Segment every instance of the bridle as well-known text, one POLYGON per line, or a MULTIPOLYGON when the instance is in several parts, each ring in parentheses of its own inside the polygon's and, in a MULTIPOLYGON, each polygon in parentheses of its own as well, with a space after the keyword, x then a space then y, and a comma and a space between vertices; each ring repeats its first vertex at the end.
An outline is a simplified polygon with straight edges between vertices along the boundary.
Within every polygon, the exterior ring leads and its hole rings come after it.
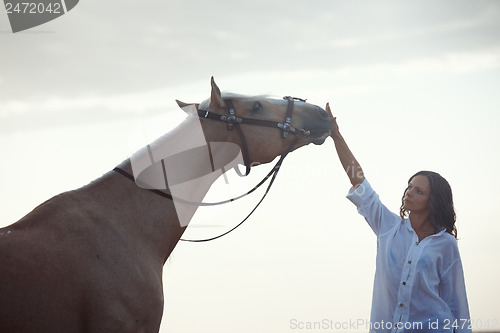
MULTIPOLYGON (((294 101, 297 100, 304 102, 307 100, 290 96, 286 96, 282 98, 288 102, 284 122, 279 122, 262 119, 247 118, 241 117, 237 117, 233 103, 230 99, 225 100, 225 103, 228 115, 223 115, 207 110, 198 109, 198 116, 203 119, 210 119, 227 123, 227 130, 237 129, 241 141, 243 158, 246 169, 245 176, 250 173, 251 166, 249 160, 249 154, 246 140, 240 125, 244 124, 264 127, 279 128, 282 132, 282 136, 285 140, 289 134, 297 136, 302 135, 306 136, 310 134, 310 131, 297 128, 291 125, 292 115, 293 115, 294 101)), ((236 172, 241 175, 239 169, 235 168, 236 172)))
MULTIPOLYGON (((307 100, 289 96, 282 97, 287 101, 287 109, 284 122, 279 122, 262 119, 245 118, 236 116, 236 112, 231 99, 224 99, 228 115, 219 114, 208 110, 198 109, 198 117, 202 119, 208 119, 227 123, 227 130, 237 129, 241 141, 243 158, 246 169, 245 175, 242 174, 236 166, 235 171, 241 176, 246 176, 250 173, 251 165, 249 159, 249 155, 248 146, 242 129, 240 125, 242 124, 276 128, 281 130, 283 139, 288 138, 289 134, 296 135, 293 141, 282 154, 276 164, 266 176, 255 186, 249 191, 243 194, 233 198, 217 202, 195 202, 176 197, 169 193, 154 189, 149 190, 171 200, 177 200, 183 203, 200 206, 214 206, 232 202, 252 193, 262 185, 270 178, 271 179, 267 188, 261 199, 248 215, 239 223, 231 229, 214 237, 203 239, 180 239, 181 241, 194 242, 205 242, 219 238, 233 231, 245 222, 253 213, 262 202, 268 193, 276 177, 285 157, 292 151, 297 142, 299 135, 307 136, 310 135, 310 131, 292 126, 291 124, 295 99, 304 102, 307 100)), ((117 166, 116 167, 112 170, 119 173, 133 181, 136 182, 135 177, 117 166)))

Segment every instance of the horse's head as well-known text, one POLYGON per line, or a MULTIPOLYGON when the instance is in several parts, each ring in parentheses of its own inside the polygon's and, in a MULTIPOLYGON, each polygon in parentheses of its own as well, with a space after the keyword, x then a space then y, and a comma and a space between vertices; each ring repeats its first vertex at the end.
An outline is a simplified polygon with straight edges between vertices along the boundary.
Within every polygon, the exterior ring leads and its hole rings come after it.
POLYGON ((307 103, 303 100, 290 97, 282 99, 272 99, 265 96, 247 96, 221 93, 212 76, 211 85, 211 97, 200 104, 189 104, 177 101, 180 107, 200 118, 207 142, 233 142, 240 146, 244 154, 246 149, 247 153, 245 164, 249 165, 269 162, 286 151, 291 146, 293 150, 310 143, 322 144, 333 129, 333 123, 327 112, 318 106, 307 103))

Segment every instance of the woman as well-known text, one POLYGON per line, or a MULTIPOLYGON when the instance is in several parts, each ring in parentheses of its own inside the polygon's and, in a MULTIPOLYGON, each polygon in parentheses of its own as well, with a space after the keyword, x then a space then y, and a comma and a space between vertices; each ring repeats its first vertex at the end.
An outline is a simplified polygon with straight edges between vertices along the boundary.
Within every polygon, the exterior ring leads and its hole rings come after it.
POLYGON ((390 212, 382 203, 364 176, 363 170, 351 152, 339 131, 336 121, 327 103, 326 109, 334 120, 334 130, 331 135, 334 141, 338 156, 353 186, 346 197, 357 206, 358 211, 366 220, 377 236, 377 247, 376 268, 370 324, 370 332, 471 332, 469 312, 462 266, 456 239, 455 215, 453 205, 451 188, 446 180, 437 173, 426 171, 419 172, 411 177, 405 190, 399 215, 390 212))

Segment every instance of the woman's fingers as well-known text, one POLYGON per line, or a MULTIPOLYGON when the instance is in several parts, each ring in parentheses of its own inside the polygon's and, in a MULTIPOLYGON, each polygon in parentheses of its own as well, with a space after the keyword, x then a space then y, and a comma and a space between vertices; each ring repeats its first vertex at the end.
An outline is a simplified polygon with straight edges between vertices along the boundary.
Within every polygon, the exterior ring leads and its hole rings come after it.
POLYGON ((334 118, 332 114, 331 109, 328 101, 326 105, 326 110, 332 119, 333 118, 334 118))
POLYGON ((338 133, 338 125, 336 121, 336 117, 334 117, 331 111, 331 109, 329 103, 329 101, 326 105, 326 108, 325 108, 332 120, 334 125, 334 129, 335 130, 331 131, 330 136, 332 136, 332 138, 335 133, 338 133))

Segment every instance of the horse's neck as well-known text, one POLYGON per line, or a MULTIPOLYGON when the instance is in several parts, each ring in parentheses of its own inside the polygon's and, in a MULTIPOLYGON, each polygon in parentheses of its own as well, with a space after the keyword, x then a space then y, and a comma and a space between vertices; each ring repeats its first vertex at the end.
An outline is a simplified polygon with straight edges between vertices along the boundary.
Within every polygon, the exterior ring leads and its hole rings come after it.
POLYGON ((190 116, 179 126, 173 131, 161 137, 149 145, 140 150, 131 157, 131 164, 137 184, 144 188, 165 190, 172 194, 180 224, 186 227, 199 206, 185 202, 201 202, 216 179, 225 171, 242 162, 242 158, 239 152, 239 148, 236 144, 224 142, 212 142, 219 133, 212 136, 208 130, 203 131, 200 121, 197 117, 190 116))
POLYGON ((240 163, 242 159, 237 145, 213 142, 207 145, 204 134, 197 120, 190 117, 173 131, 140 150, 129 159, 119 166, 129 173, 133 173, 139 186, 126 177, 114 172, 109 173, 90 187, 104 204, 114 205, 116 209, 110 209, 108 214, 119 214, 119 224, 116 228, 124 229, 136 238, 136 242, 142 241, 164 260, 169 256, 199 206, 182 201, 201 202, 216 179, 226 170, 240 163), (164 190, 183 200, 170 200, 142 187, 164 190), (170 186, 165 185, 165 172, 170 186))

